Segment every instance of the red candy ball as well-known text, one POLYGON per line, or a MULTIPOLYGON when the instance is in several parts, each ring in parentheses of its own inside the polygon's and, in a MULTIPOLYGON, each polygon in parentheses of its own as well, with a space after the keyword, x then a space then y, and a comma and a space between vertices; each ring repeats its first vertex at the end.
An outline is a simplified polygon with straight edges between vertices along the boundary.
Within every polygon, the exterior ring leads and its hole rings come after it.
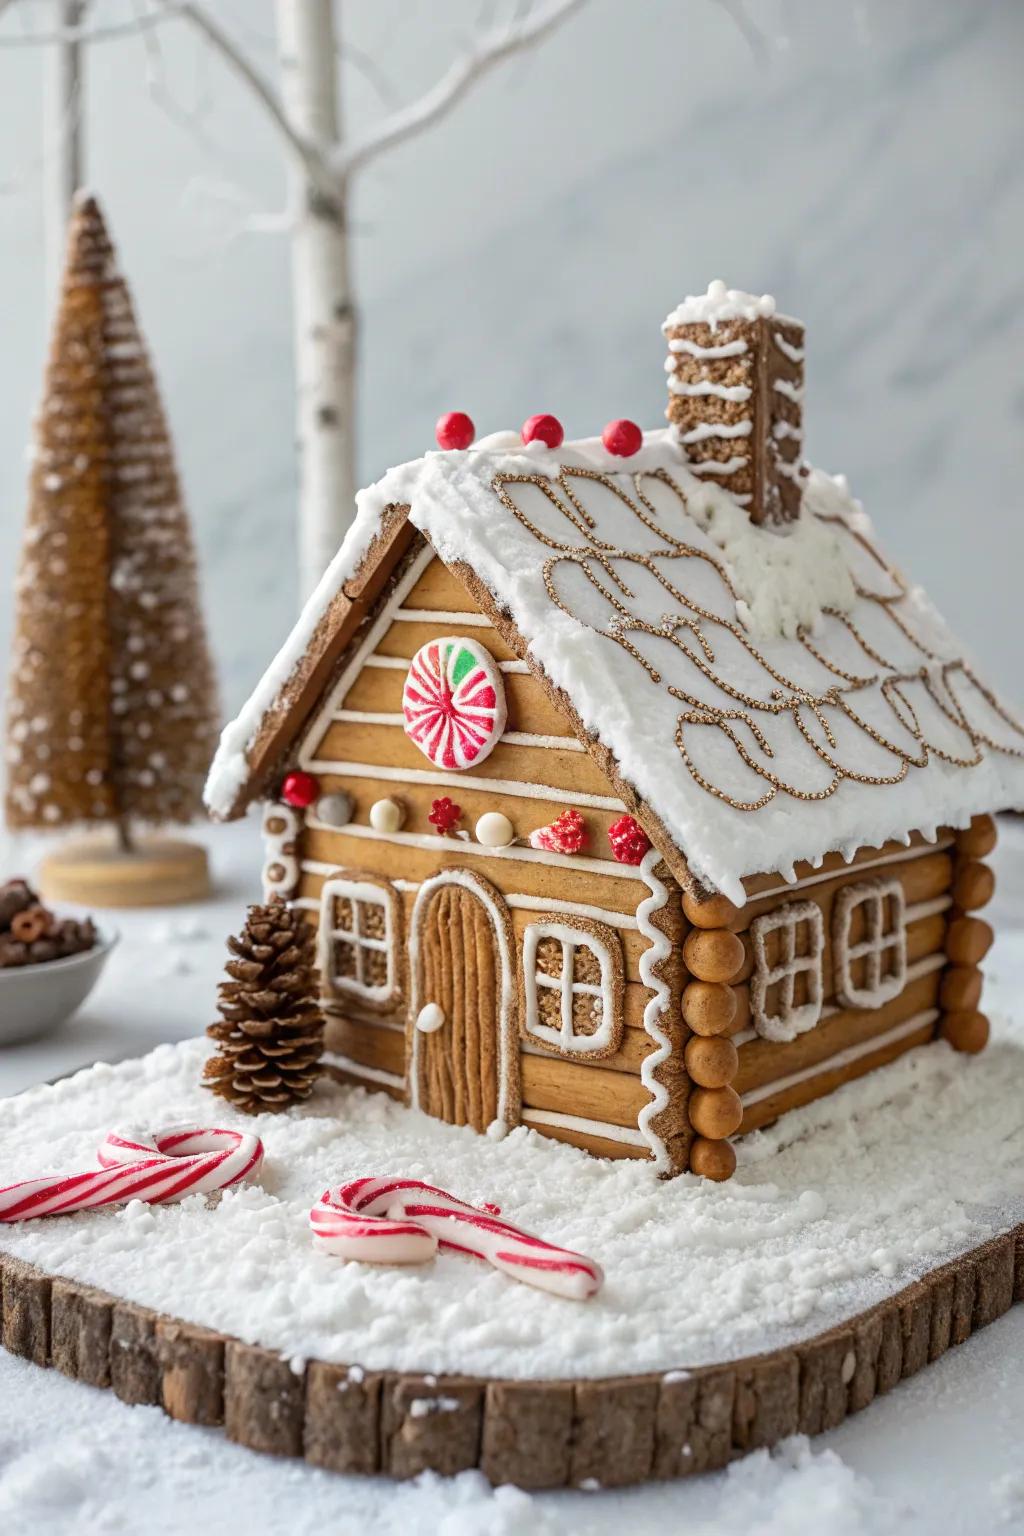
POLYGON ((524 424, 521 430, 521 438, 524 445, 538 440, 549 448, 556 449, 561 446, 564 440, 564 429, 558 419, 549 414, 538 414, 529 418, 524 424))
POLYGON ((435 429, 435 436, 438 446, 443 450, 463 450, 470 447, 475 437, 475 426, 469 415, 460 411, 454 411, 443 414, 438 420, 435 429))
POLYGON ((281 789, 281 798, 289 805, 298 809, 305 809, 315 802, 320 795, 319 782, 315 776, 305 771, 295 770, 285 776, 281 789))
POLYGON ((633 817, 625 813, 608 828, 608 836, 614 858, 619 862, 630 865, 640 865, 651 846, 650 839, 633 817))
POLYGON ((605 448, 612 455, 623 457, 630 457, 636 454, 642 446, 643 436, 641 428, 629 419, 618 419, 607 423, 602 434, 602 441, 605 448))

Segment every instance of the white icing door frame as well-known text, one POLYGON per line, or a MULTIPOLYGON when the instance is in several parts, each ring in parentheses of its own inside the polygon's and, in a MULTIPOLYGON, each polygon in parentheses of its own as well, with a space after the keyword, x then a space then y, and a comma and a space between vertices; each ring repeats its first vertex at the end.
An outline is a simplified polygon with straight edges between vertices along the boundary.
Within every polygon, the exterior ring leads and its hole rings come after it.
POLYGON ((444 885, 455 885, 471 893, 481 904, 490 922, 500 973, 498 992, 498 1055, 497 1120, 506 1127, 520 1124, 519 1059, 519 1041, 516 1023, 516 975, 510 914, 499 893, 487 882, 468 869, 452 868, 428 878, 419 888, 411 915, 408 940, 409 979, 408 1084, 410 1105, 420 1108, 420 1051, 422 1032, 416 1025, 426 1006, 437 1000, 421 996, 422 981, 421 944, 423 921, 432 896, 444 885))

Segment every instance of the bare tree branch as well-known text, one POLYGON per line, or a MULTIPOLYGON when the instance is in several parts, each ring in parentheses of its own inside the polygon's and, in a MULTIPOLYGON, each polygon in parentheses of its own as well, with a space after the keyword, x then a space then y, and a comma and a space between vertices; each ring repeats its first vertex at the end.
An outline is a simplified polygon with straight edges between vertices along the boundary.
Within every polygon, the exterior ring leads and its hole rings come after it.
POLYGON ((449 113, 482 76, 504 59, 532 47, 555 30, 573 12, 581 8, 587 0, 552 0, 520 21, 499 28, 479 38, 469 50, 453 63, 441 79, 420 98, 394 113, 363 139, 356 138, 349 149, 341 145, 332 158, 333 169, 340 178, 346 178, 378 155, 435 123, 449 113))
POLYGON ((318 147, 297 133, 288 120, 281 103, 273 88, 204 7, 193 0, 158 0, 168 13, 180 16, 200 31, 225 62, 243 81, 257 99, 272 122, 303 166, 311 182, 329 197, 337 196, 338 185, 327 158, 318 147))
POLYGON ((769 61, 770 53, 768 41, 764 33, 753 21, 747 13, 745 0, 716 0, 716 2, 729 17, 747 44, 754 59, 759 64, 765 64, 769 61))
MULTIPOLYGON (((15 47, 78 43, 89 44, 135 34, 144 29, 162 24, 170 16, 183 8, 169 3, 161 10, 137 14, 128 21, 40 31, 24 31, 20 34, 0 37, 0 47, 15 47)), ((11 6, 12 0, 4 0, 0 5, 0 15, 11 6)), ((25 7, 19 5, 19 10, 23 12, 25 7)))

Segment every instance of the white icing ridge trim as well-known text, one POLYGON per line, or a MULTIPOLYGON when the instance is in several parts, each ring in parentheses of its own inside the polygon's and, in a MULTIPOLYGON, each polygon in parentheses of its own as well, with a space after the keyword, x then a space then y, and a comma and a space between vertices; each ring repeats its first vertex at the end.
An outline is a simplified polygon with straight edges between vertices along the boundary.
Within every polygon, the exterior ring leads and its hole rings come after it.
POLYGON ((668 387, 673 394, 689 397, 701 397, 712 396, 728 402, 743 403, 751 398, 752 389, 745 385, 723 385, 705 380, 692 383, 684 381, 675 376, 669 376, 668 387))
MULTIPOLYGON (((741 338, 717 345, 704 346, 687 338, 671 338, 668 343, 671 355, 683 353, 698 359, 713 358, 724 358, 745 355, 748 350, 748 343, 741 338)), ((666 362, 666 372, 676 367, 676 356, 670 355, 666 362)))
MULTIPOLYGON (((513 1006, 515 969, 508 936, 510 926, 491 893, 473 872, 457 868, 442 871, 426 880, 420 887, 410 919, 407 945, 410 995, 409 1014, 415 1020, 425 1002, 420 995, 419 959, 420 933, 427 901, 433 892, 446 884, 455 885, 470 892, 483 906, 489 917, 501 971, 499 994, 498 1089, 497 1120, 510 1126, 510 1062, 517 1047, 514 1029, 513 1006)), ((408 1070, 411 1107, 419 1108, 418 1058, 421 1032, 413 1028, 408 1070)))
POLYGON ((370 1067, 337 1053, 324 1051, 320 1061, 325 1065, 365 1079, 370 1082, 403 1090, 406 1085, 403 1077, 379 1068, 370 1067))
POLYGON ((949 909, 953 904, 953 898, 949 893, 906 907, 905 912, 905 919, 908 925, 915 921, 939 914, 949 909))
POLYGON ((400 712, 383 712, 344 708, 340 708, 334 711, 332 718, 335 722, 344 723, 357 723, 404 727, 404 715, 400 712))
POLYGON ((685 445, 697 443, 711 438, 734 439, 748 437, 752 431, 752 421, 748 418, 735 424, 721 423, 701 423, 680 436, 680 441, 685 445))
POLYGON ((930 842, 922 847, 901 849, 860 863, 848 862, 845 868, 817 872, 798 881, 790 881, 747 896, 747 903, 752 904, 780 894, 796 893, 821 882, 844 878, 851 872, 860 873, 896 862, 904 861, 908 862, 953 847, 954 839, 950 837, 930 842))
POLYGON ((774 341, 779 350, 794 364, 802 363, 806 357, 804 348, 791 344, 777 329, 773 329, 771 333, 774 341))
POLYGON ((779 418, 772 424, 772 436, 778 440, 794 440, 802 443, 803 435, 802 427, 796 426, 785 420, 779 418))
MULTIPOLYGON (((412 658, 388 656, 379 652, 375 652, 363 659, 363 666, 370 667, 407 671, 412 662, 412 658)), ((499 670, 506 673, 521 674, 529 675, 530 669, 525 661, 517 660, 509 660, 495 663, 499 670)))
POLYGON ((299 758, 302 767, 313 773, 326 773, 355 777, 418 783, 457 791, 461 786, 530 799, 538 799, 605 810, 623 812, 626 806, 613 796, 604 796, 523 782, 478 776, 457 770, 457 778, 453 778, 453 771, 432 772, 425 770, 305 757, 303 753, 299 758))
POLYGON ((789 461, 776 454, 775 459, 775 468, 777 473, 795 482, 803 478, 804 472, 802 463, 799 458, 789 461))
POLYGON ((638 930, 639 926, 635 915, 621 913, 586 904, 547 897, 512 894, 503 897, 510 908, 541 912, 557 912, 572 916, 576 915, 605 923, 609 926, 622 929, 638 930))
MULTIPOLYGON (((559 867, 569 867, 633 881, 637 878, 633 866, 622 865, 616 861, 552 853, 517 844, 504 848, 488 848, 473 841, 460 839, 457 844, 460 853, 492 858, 508 858, 529 862, 543 863, 559 867)), ((306 825, 317 830, 333 832, 345 836, 375 840, 433 851, 452 851, 453 844, 451 838, 406 832, 382 833, 366 825, 353 823, 341 828, 329 826, 310 817, 306 825)), ((313 873, 333 872, 337 866, 314 866, 316 861, 303 860, 302 868, 313 873)))
MULTIPOLYGON (((393 588, 382 610, 373 622, 334 686, 327 693, 321 708, 315 716, 310 726, 304 731, 298 757, 301 765, 307 756, 312 742, 320 743, 334 715, 367 661, 391 626, 395 610, 408 594, 435 557, 432 547, 427 542, 410 563, 409 567, 393 588)), ((406 670, 410 663, 402 663, 406 670)))
POLYGON ((729 476, 749 464, 748 458, 744 456, 733 456, 726 461, 711 460, 693 461, 690 466, 691 470, 695 475, 708 474, 718 476, 729 476))
POLYGON ((556 749, 583 752, 587 749, 575 736, 556 736, 547 734, 513 731, 505 731, 499 744, 519 745, 547 749, 556 749))
POLYGON ((786 380, 776 379, 773 385, 775 390, 794 403, 801 403, 804 397, 804 388, 793 384, 786 380))
POLYGON ((484 615, 476 611, 469 611, 438 609, 397 608, 392 615, 394 621, 424 623, 436 622, 448 624, 452 623, 469 627, 492 628, 491 621, 484 615))
POLYGON ((652 1150, 655 1165, 659 1172, 668 1172, 670 1167, 669 1153, 664 1141, 652 1128, 652 1121, 669 1106, 669 1091, 655 1076, 656 1071, 672 1056, 672 1043, 659 1021, 670 1005, 670 990, 664 979, 655 974, 655 968, 671 956, 672 944, 667 935, 651 921, 653 915, 667 905, 669 890, 653 871, 662 858, 659 851, 652 847, 645 855, 639 870, 650 889, 650 895, 639 904, 636 915, 639 931, 650 942, 639 961, 640 981, 653 993, 644 1010, 643 1027, 658 1048, 642 1059, 640 1077, 652 1098, 639 1112, 638 1121, 639 1132, 652 1150))
POLYGON ((523 1108, 522 1119, 525 1124, 548 1125, 575 1130, 632 1145, 646 1146, 646 1140, 639 1132, 613 1124, 570 1115, 559 1112, 523 1108))
POLYGON ((842 1068, 937 1021, 940 1016, 939 1010, 932 1008, 924 1011, 883 1033, 845 1049, 821 1062, 754 1089, 741 1096, 742 1107, 747 1108, 800 1083, 842 1068))

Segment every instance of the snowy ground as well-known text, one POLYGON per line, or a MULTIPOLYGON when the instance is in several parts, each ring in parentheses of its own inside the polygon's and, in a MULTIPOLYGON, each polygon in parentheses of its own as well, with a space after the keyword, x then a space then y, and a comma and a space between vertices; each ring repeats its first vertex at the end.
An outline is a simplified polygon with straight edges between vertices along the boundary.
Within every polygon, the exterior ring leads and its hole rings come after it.
MULTIPOLYGON (((812 1529, 825 1533, 1024 1531, 1024 1487, 1018 1450, 1024 1383, 1012 1363, 1024 1350, 1024 1317, 1011 1315, 809 1449, 794 1444, 694 1483, 611 1495, 493 1493, 470 1474, 446 1486, 430 1479, 405 1487, 330 1478, 304 1467, 263 1461, 224 1443, 220 1435, 168 1423, 153 1410, 135 1409, 0 1354, 0 1528, 58 1536, 99 1532, 178 1532, 201 1522, 229 1533, 422 1531, 451 1536, 557 1531, 603 1533, 630 1523, 638 1532, 656 1531, 668 1521, 705 1536, 744 1531, 780 1536, 812 1529)), ((136 914, 123 924, 127 938, 90 1011, 51 1044, 5 1052, 0 1059, 0 1087, 9 1088, 81 1063, 91 1046, 111 1059, 147 1048, 155 1036, 189 1035, 206 1019, 220 959, 219 943, 242 900, 245 834, 234 830, 216 841, 228 875, 228 896, 199 913, 175 914, 136 914)), ((1004 1003, 1024 976, 1024 947, 1009 933, 997 946, 990 969, 1004 1003)), ((800 1141, 776 1158, 748 1162, 741 1174, 745 1191, 784 1185, 782 1173, 800 1153, 800 1141)), ((1010 848, 1002 859, 1000 908, 1019 915, 1024 860, 1010 848)), ((520 1310, 524 1289, 478 1271, 482 1280, 499 1282, 520 1310)), ((828 1194, 825 1213, 805 1210, 807 1232, 830 1218, 828 1194)), ((561 1331, 571 1305, 536 1298, 557 1311, 561 1331)), ((1018 1140, 1013 1187, 1024 1195, 1018 1140)), ((978 1210, 962 1208, 958 1221, 978 1221, 978 1210)), ((807 1190, 822 1193, 821 1164, 807 1190)), ((910 1094, 903 1109, 913 1116, 918 1095, 910 1094)), ((892 1168, 894 1188, 903 1182, 899 1167, 892 1168)))

